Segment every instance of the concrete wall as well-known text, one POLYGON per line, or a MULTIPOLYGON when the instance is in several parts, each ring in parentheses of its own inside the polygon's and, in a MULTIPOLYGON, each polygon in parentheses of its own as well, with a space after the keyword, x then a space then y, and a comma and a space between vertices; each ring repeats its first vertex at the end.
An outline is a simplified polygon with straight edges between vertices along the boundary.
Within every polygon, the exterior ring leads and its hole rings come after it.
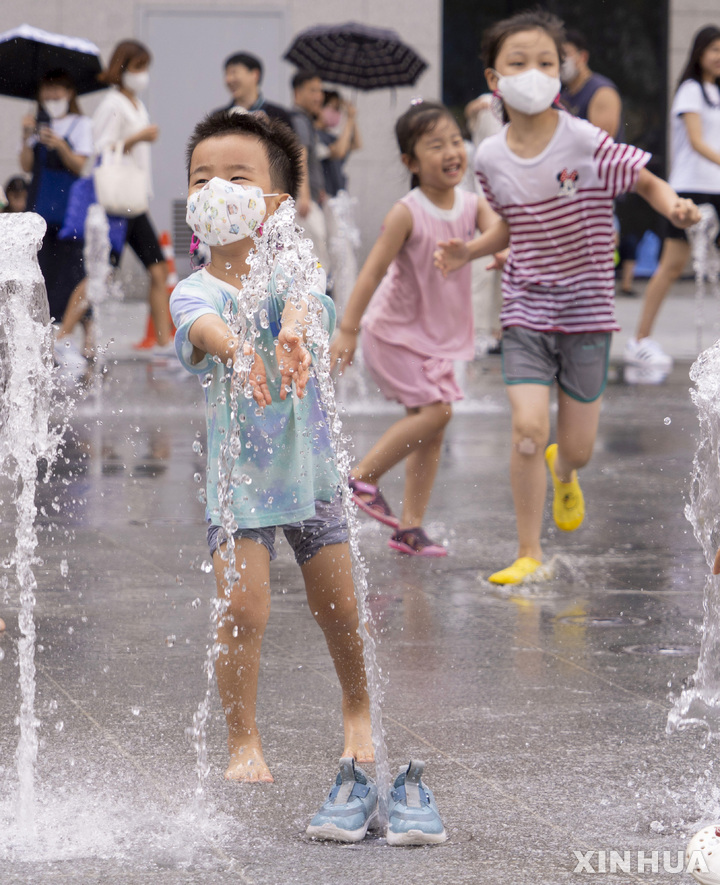
MULTIPOLYGON (((204 0, 201 6, 195 0, 92 0, 0 0, 0 20, 5 31, 26 23, 52 31, 85 37, 98 45, 106 62, 114 43, 125 37, 140 37, 144 12, 150 9, 183 10, 267 11, 275 10, 283 12, 288 44, 296 32, 314 24, 356 20, 379 26, 395 28, 429 62, 429 67, 415 87, 358 94, 357 103, 365 148, 348 162, 350 189, 359 199, 358 212, 364 252, 371 246, 385 213, 393 202, 406 191, 408 180, 400 163, 393 133, 395 118, 405 110, 414 94, 436 99, 440 96, 441 28, 441 0, 358 0, 349 7, 343 0, 243 0, 204 0)), ((19 169, 17 159, 20 137, 20 119, 32 107, 28 102, 0 97, 0 183, 19 169)), ((189 58, 188 64, 217 65, 217 80, 221 83, 223 54, 213 58, 212 47, 207 46, 202 61, 189 58)), ((99 99, 91 96, 82 100, 84 112, 92 113, 99 99)), ((153 163, 162 163, 162 146, 160 141, 154 149, 153 163)), ((186 52, 192 44, 192 34, 188 34, 188 45, 177 47, 179 53, 186 52)), ((289 101, 288 88, 285 95, 268 95, 274 100, 289 101)), ((238 35, 236 50, 253 49, 243 45, 242 36, 238 35)), ((178 93, 177 102, 183 102, 186 97, 178 93)), ((274 60, 264 59, 268 69, 274 60)))
POLYGON ((677 80, 687 59, 693 38, 696 32, 705 25, 712 24, 720 27, 720 3, 716 0, 671 0, 670 7, 669 36, 669 74, 670 100, 677 84, 677 80))

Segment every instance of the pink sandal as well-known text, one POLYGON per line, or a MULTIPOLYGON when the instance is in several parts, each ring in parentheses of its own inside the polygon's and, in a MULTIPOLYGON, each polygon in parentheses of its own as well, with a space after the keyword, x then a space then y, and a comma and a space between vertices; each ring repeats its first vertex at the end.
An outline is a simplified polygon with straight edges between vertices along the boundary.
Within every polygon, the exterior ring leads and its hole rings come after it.
POLYGON ((399 525, 399 520, 392 512, 377 486, 350 477, 348 482, 353 493, 352 498, 354 502, 362 511, 386 525, 396 529, 399 525), (371 495, 369 499, 364 499, 359 495, 371 495))
POLYGON ((389 547, 404 554, 431 557, 442 557, 447 556, 447 550, 444 546, 437 544, 430 539, 421 527, 416 527, 403 530, 396 531, 388 543, 389 547))

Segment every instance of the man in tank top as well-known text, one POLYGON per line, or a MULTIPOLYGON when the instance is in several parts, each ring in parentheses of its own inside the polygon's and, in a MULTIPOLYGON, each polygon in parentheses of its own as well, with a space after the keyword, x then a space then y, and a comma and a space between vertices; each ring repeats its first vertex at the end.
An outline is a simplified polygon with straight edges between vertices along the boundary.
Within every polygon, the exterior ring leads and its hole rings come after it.
POLYGON ((579 31, 568 31, 563 46, 565 54, 560 73, 563 88, 560 94, 561 99, 572 114, 585 119, 607 132, 615 140, 620 130, 622 105, 619 93, 614 83, 608 78, 594 72, 588 67, 589 51, 584 37, 579 31))

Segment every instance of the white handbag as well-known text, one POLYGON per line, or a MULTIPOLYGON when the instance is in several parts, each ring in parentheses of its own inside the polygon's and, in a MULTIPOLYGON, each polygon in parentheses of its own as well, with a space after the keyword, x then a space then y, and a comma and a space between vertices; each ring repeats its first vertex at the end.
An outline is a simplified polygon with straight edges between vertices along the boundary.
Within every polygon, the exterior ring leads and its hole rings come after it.
POLYGON ((107 148, 103 151, 100 164, 94 168, 93 173, 95 192, 98 203, 103 207, 108 214, 130 218, 143 214, 149 209, 146 177, 144 170, 136 165, 132 158, 124 154, 122 141, 114 146, 107 148))

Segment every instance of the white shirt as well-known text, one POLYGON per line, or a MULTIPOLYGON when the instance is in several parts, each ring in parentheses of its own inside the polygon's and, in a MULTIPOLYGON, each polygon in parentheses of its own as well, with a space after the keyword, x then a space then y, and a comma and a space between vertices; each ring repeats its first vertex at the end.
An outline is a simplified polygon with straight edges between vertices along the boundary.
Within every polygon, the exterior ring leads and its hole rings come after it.
POLYGON ((720 152, 720 90, 715 83, 705 83, 705 91, 713 105, 709 105, 703 94, 702 87, 697 81, 689 79, 683 82, 677 90, 671 109, 671 133, 672 171, 668 181, 674 189, 681 192, 720 193, 720 166, 697 153, 692 147, 682 115, 686 113, 696 113, 700 115, 703 142, 720 152))
POLYGON ((635 147, 615 143, 609 135, 588 122, 559 111, 557 128, 546 148, 534 158, 520 158, 507 145, 507 126, 498 134, 485 139, 476 151, 475 168, 481 187, 492 208, 507 222, 510 232, 510 253, 502 274, 503 308, 500 316, 503 327, 515 325, 550 333, 610 332, 619 329, 614 317, 613 198, 634 188, 640 171, 649 161, 650 155, 635 147))
MULTIPOLYGON (((137 105, 126 96, 116 87, 112 87, 94 114, 92 123, 96 151, 101 154, 105 148, 124 141, 150 125, 149 114, 144 104, 136 98, 137 105)), ((129 154, 137 166, 145 172, 148 196, 152 197, 151 172, 150 143, 142 140, 132 147, 129 154)))

